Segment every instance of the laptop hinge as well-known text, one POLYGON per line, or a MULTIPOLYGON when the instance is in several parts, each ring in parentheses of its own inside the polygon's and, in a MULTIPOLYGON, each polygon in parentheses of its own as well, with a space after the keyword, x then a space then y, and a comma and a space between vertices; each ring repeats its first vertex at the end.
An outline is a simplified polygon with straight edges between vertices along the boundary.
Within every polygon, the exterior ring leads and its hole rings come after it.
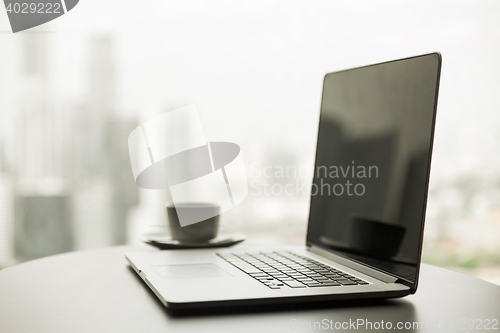
POLYGON ((394 283, 399 279, 391 275, 386 274, 382 272, 368 267, 337 255, 332 253, 317 246, 312 245, 307 249, 314 253, 322 256, 339 263, 345 266, 360 272, 383 282, 388 283, 394 283))

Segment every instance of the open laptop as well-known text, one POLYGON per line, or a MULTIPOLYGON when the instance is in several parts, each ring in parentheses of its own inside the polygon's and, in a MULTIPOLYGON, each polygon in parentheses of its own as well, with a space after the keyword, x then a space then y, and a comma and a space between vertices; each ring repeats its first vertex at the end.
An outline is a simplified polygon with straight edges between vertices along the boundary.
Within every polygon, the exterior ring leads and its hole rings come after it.
POLYGON ((316 157, 311 197, 306 246, 296 247, 279 247, 161 251, 127 253, 126 257, 132 267, 164 305, 172 309, 299 302, 346 299, 402 297, 416 292, 420 262, 440 73, 441 57, 438 52, 424 55, 331 73, 324 78, 316 157))

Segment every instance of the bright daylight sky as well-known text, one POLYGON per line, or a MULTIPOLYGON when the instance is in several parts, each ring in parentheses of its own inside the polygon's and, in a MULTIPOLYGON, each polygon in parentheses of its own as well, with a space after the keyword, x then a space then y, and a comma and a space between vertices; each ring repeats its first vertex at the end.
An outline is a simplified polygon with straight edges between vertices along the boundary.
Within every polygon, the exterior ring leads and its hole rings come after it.
MULTIPOLYGON (((100 1, 82 0, 71 12, 38 30, 58 32, 43 34, 54 47, 51 66, 53 92, 70 101, 85 99, 87 40, 92 35, 109 34, 115 38, 119 112, 128 115, 137 115, 144 120, 169 108, 196 103, 199 109, 207 137, 237 142, 244 147, 264 143, 306 151, 304 158, 311 158, 316 132, 323 74, 331 71, 435 51, 440 51, 444 55, 435 144, 434 167, 444 169, 451 167, 468 169, 499 165, 496 143, 500 141, 500 100, 497 96, 500 89, 500 66, 498 62, 500 51, 500 2, 496 1, 272 1, 162 1, 154 0, 132 1, 114 0, 100 1)), ((13 73, 19 50, 14 47, 16 35, 4 33, 0 35, 0 68, 4 74, 13 73)), ((7 98, 13 86, 9 81, 0 84, 0 97, 7 98)), ((10 30, 5 11, 0 11, 0 31, 10 30)), ((3 109, 2 120, 8 121, 13 114, 3 109)))

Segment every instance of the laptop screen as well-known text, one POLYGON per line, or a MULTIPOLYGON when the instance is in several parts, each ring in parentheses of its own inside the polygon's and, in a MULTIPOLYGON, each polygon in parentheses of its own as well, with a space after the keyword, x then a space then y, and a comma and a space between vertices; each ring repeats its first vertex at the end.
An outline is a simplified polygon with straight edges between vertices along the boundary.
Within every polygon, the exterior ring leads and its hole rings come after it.
POLYGON ((312 188, 307 243, 321 248, 400 278, 410 284, 416 283, 421 251, 430 166, 441 59, 438 53, 426 55, 327 74, 324 81, 314 176, 312 188))

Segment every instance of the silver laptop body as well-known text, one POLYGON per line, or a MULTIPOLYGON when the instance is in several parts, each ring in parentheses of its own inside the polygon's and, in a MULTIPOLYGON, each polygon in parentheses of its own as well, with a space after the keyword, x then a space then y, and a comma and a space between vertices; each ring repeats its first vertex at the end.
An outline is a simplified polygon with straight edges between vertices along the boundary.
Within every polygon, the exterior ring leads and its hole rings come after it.
POLYGON ((387 298, 402 297, 416 292, 421 253, 441 64, 441 57, 438 52, 424 55, 325 74, 313 183, 306 246, 254 246, 223 249, 145 251, 125 254, 129 264, 167 308, 179 309, 371 298, 387 298))

